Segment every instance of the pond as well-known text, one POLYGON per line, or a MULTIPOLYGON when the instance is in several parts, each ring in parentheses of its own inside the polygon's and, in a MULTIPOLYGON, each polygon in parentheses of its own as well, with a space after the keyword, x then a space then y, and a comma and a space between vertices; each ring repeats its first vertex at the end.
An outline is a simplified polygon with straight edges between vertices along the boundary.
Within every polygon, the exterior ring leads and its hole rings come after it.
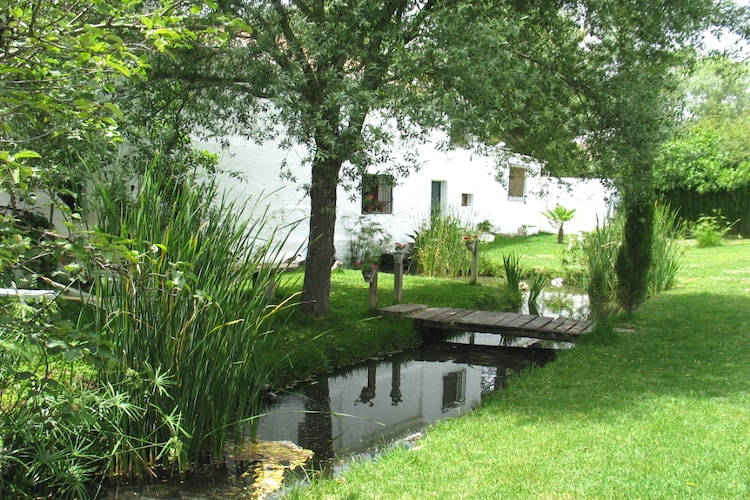
POLYGON ((269 414, 261 419, 258 426, 258 439, 276 441, 291 441, 315 453, 315 470, 326 470, 335 475, 337 467, 348 457, 375 452, 394 440, 418 432, 429 424, 441 419, 459 416, 469 412, 480 404, 483 396, 503 386, 507 378, 532 365, 540 366, 554 358, 554 350, 535 347, 510 347, 502 336, 489 334, 465 334, 447 341, 431 343, 379 360, 370 360, 364 363, 299 386, 289 393, 280 394, 269 409, 269 414))
MULTIPOLYGON (((488 393, 502 388, 510 377, 531 366, 541 366, 554 359, 557 350, 570 348, 571 344, 482 333, 469 332, 425 344, 383 359, 373 359, 300 384, 290 391, 273 394, 265 415, 258 420, 257 436, 260 441, 287 443, 313 452, 312 468, 329 476, 337 476, 354 459, 374 457, 396 441, 411 445, 426 426, 441 419, 457 417, 474 410, 488 393)), ((209 483, 173 486, 178 496, 157 492, 154 487, 145 488, 150 492, 142 496, 130 494, 129 498, 246 498, 253 487, 251 477, 223 482, 214 476, 209 483)), ((586 297, 559 290, 542 294, 540 315, 583 318, 588 313, 586 297)), ((230 473, 240 472, 247 463, 235 463, 233 457, 227 456, 226 466, 230 473)), ((227 477, 226 471, 215 476, 227 477)))

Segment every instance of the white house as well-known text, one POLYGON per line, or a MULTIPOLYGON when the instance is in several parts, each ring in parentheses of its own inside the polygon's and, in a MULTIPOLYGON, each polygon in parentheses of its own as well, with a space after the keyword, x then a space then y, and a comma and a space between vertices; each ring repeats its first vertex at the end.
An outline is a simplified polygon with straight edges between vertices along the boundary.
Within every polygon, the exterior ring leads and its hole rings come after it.
MULTIPOLYGON (((435 207, 458 214, 471 225, 488 219, 497 233, 517 234, 522 227, 531 233, 541 231, 554 231, 542 213, 558 204, 576 210, 574 219, 566 224, 566 233, 590 230, 607 215, 609 192, 599 180, 558 179, 539 176, 534 165, 513 160, 499 170, 504 182, 498 181, 498 158, 467 149, 440 150, 435 144, 424 144, 417 151, 422 168, 404 178, 375 174, 367 177, 360 192, 352 193, 339 186, 335 245, 338 250, 347 249, 353 223, 361 218, 379 223, 386 228, 394 242, 410 242, 410 237, 435 207)), ((310 212, 310 203, 301 186, 309 181, 309 167, 302 166, 303 149, 282 150, 272 144, 258 145, 235 136, 230 139, 228 149, 222 150, 217 143, 197 142, 196 147, 220 153, 222 170, 242 173, 244 181, 228 175, 221 176, 220 183, 236 201, 251 200, 252 204, 261 197, 268 206, 272 224, 285 225, 295 221, 303 221, 290 236, 289 248, 304 247, 308 231, 307 218, 310 212), (281 179, 281 164, 296 179, 296 183, 281 179)))
MULTIPOLYGON (((393 242, 407 242, 435 207, 458 215, 470 226, 488 219, 497 233, 517 234, 522 227, 530 233, 553 230, 542 213, 558 204, 577 210, 574 219, 566 224, 566 233, 589 230, 608 215, 608 199, 612 196, 599 180, 559 179, 538 176, 538 167, 528 162, 512 161, 499 168, 497 157, 466 149, 443 150, 434 143, 427 143, 414 150, 423 168, 401 179, 374 172, 364 180, 362 190, 354 193, 339 186, 335 245, 342 259, 352 236, 351 228, 368 221, 377 222, 387 230, 393 242), (504 181, 498 181, 498 172, 504 181)), ((195 142, 196 147, 221 154, 220 166, 224 172, 240 173, 240 177, 226 173, 219 177, 220 186, 240 205, 260 204, 268 207, 268 226, 284 228, 299 222, 290 235, 287 246, 289 253, 305 247, 308 231, 307 219, 310 213, 310 203, 302 186, 309 182, 310 168, 303 165, 304 150, 300 147, 284 150, 271 143, 258 145, 237 136, 230 138, 228 149, 222 149, 218 142, 195 142), (280 178, 282 166, 297 182, 280 178)), ((49 215, 48 199, 40 193, 40 203, 34 208, 49 215)), ((59 230, 64 231, 61 211, 55 210, 52 217, 59 230)), ((0 198, 0 205, 8 203, 7 194, 0 198)))

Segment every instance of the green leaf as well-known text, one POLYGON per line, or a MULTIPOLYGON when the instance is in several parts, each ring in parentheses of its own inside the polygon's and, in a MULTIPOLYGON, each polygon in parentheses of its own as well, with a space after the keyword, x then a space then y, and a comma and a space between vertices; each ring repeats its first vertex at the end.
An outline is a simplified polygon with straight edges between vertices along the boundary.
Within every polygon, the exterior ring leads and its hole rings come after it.
POLYGON ((36 158, 41 158, 40 154, 34 151, 30 150, 24 150, 14 153, 14 157, 17 161, 17 159, 36 158))

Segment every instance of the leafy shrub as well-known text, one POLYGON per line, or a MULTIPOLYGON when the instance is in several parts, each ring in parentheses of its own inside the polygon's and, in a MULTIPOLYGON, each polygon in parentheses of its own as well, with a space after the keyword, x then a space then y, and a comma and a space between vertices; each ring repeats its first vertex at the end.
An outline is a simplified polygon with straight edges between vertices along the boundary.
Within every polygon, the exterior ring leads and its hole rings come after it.
POLYGON ((346 226, 347 231, 351 236, 349 240, 349 246, 344 257, 344 262, 347 267, 351 268, 355 268, 357 262, 364 263, 379 263, 381 254, 389 252, 391 245, 392 237, 382 225, 378 222, 366 217, 360 217, 346 226))
POLYGON ((724 238, 734 224, 729 224, 726 218, 722 215, 720 211, 715 211, 711 216, 705 215, 700 217, 692 224, 691 231, 692 235, 696 240, 697 246, 702 248, 709 247, 721 246, 724 238))

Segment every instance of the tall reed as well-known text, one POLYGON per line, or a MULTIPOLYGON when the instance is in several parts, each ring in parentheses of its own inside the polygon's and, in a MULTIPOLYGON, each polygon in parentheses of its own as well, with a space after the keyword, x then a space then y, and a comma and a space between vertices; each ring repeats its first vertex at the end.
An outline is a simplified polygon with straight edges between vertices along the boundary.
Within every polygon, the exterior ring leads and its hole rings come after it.
POLYGON ((588 275, 587 284, 587 289, 592 317, 597 322, 601 324, 607 324, 609 319, 617 310, 614 304, 616 285, 616 277, 614 268, 622 235, 622 224, 621 219, 617 218, 607 224, 599 225, 592 231, 585 234, 581 242, 582 259, 588 275))
POLYGON ((181 442, 182 451, 163 458, 160 448, 125 449, 118 464, 121 473, 133 473, 159 462, 184 467, 184 460, 220 459, 229 436, 241 439, 243 426, 260 412, 263 389, 286 359, 279 348, 283 334, 275 329, 276 314, 288 304, 268 302, 267 291, 272 284, 284 239, 265 238, 264 213, 257 208, 245 215, 240 207, 221 198, 214 183, 200 184, 193 178, 178 186, 148 173, 142 178, 137 196, 113 199, 107 186, 101 184, 98 220, 106 229, 119 231, 112 248, 122 248, 115 272, 101 274, 93 290, 102 306, 96 321, 117 349, 117 360, 102 373, 103 382, 129 387, 133 403, 143 410, 138 418, 122 422, 124 433, 158 443, 160 434, 181 442), (168 422, 177 423, 186 432, 176 437, 168 422), (157 389, 143 384, 155 378, 164 381, 157 389))
POLYGON ((674 284, 676 276, 680 269, 680 261, 685 249, 680 242, 685 233, 685 225, 678 217, 676 212, 667 205, 657 203, 655 207, 651 265, 648 276, 648 291, 649 297, 653 297, 662 291, 669 290, 674 284))
POLYGON ((503 262, 504 272, 506 280, 505 284, 500 285, 499 293, 498 297, 500 310, 514 312, 520 312, 523 300, 520 285, 523 270, 520 264, 520 260, 518 256, 511 252, 503 255, 503 262))
POLYGON ((529 287, 529 310, 530 314, 539 314, 539 305, 540 298, 547 281, 547 277, 543 272, 536 270, 531 270, 529 273, 527 278, 529 287))
POLYGON ((469 234, 467 228, 471 225, 464 221, 455 213, 451 212, 445 214, 434 214, 418 229, 415 239, 415 251, 419 265, 420 273, 429 276, 459 277, 469 272, 471 254, 466 249, 463 237, 469 234))
POLYGON ((512 252, 503 255, 503 263, 507 286, 511 289, 515 290, 519 290, 519 283, 521 282, 523 269, 520 263, 520 258, 512 252))

